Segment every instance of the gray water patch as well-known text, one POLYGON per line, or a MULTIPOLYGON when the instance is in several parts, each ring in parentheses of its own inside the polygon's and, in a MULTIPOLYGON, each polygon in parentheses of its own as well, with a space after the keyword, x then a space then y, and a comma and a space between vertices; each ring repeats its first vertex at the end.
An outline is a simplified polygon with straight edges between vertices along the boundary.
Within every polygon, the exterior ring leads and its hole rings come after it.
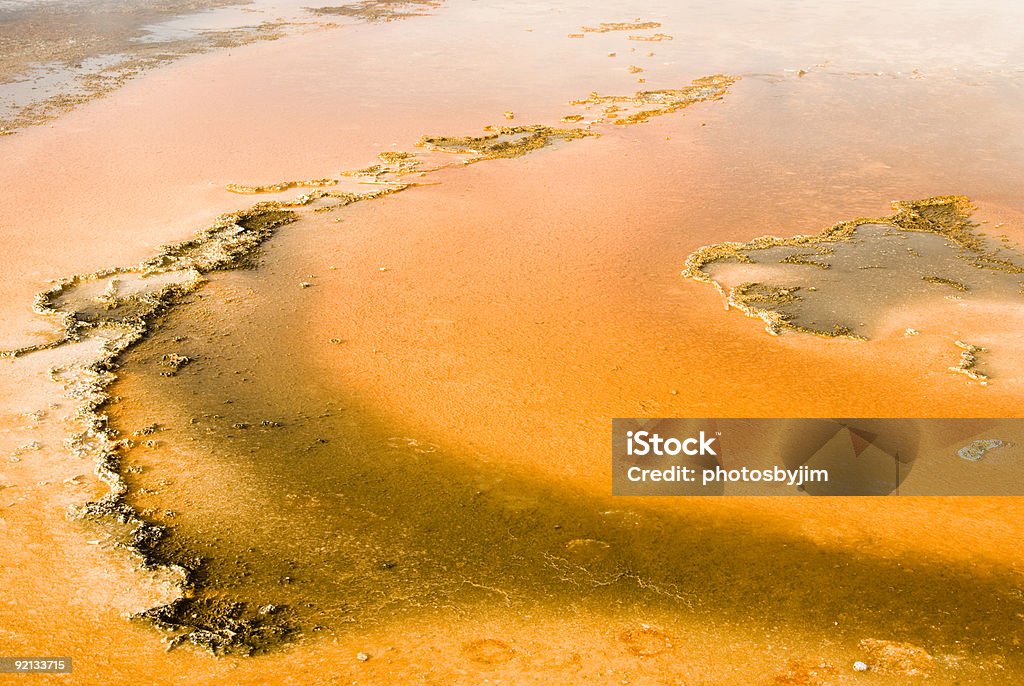
POLYGON ((306 7, 307 3, 296 0, 256 0, 245 4, 212 8, 146 25, 141 28, 142 34, 131 39, 136 43, 171 43, 196 39, 207 34, 226 31, 255 30, 265 23, 298 23, 310 20, 310 10, 306 7))
MULTIPOLYGON (((973 208, 965 196, 944 196, 893 203, 897 214, 882 218, 859 218, 837 224, 816 234, 786 237, 762 236, 745 243, 727 242, 701 247, 687 258, 683 276, 714 285, 725 298, 727 305, 765 322, 767 332, 776 336, 788 330, 825 337, 865 340, 894 325, 907 334, 917 331, 927 307, 947 300, 952 304, 981 307, 993 303, 1018 303, 1024 296, 1024 259, 1005 236, 1001 243, 979 232, 970 217, 973 208)), ((950 342, 962 349, 960 364, 948 368, 986 386, 989 377, 979 369, 979 354, 989 350, 956 337, 950 342)))
POLYGON ((87 58, 73 66, 55 60, 33 65, 25 72, 6 82, 0 83, 0 129, 4 120, 10 119, 33 104, 49 101, 62 97, 71 99, 88 98, 97 81, 101 81, 109 70, 116 70, 119 64, 127 61, 131 56, 127 53, 118 53, 87 58), (91 84, 87 83, 90 77, 95 81, 91 84))
POLYGON ((20 128, 49 121, 64 112, 116 88, 140 73, 186 55, 247 44, 255 41, 276 39, 303 26, 326 26, 297 0, 274 0, 247 2, 232 0, 156 0, 146 3, 121 3, 114 0, 94 0, 90 3, 59 2, 10 4, 0 8, 0 135, 12 133, 20 128))
POLYGON ((716 280, 731 288, 751 270, 757 270, 757 281, 770 286, 793 289, 795 297, 784 303, 775 303, 772 307, 795 325, 814 332, 829 333, 839 328, 859 337, 872 338, 877 332, 877 324, 896 309, 905 313, 907 327, 919 326, 911 311, 914 303, 941 298, 956 300, 978 297, 1008 299, 1020 298, 1023 276, 979 267, 974 253, 937 234, 901 232, 885 224, 862 224, 849 240, 826 244, 782 245, 744 252, 749 262, 710 265, 707 271, 716 280))

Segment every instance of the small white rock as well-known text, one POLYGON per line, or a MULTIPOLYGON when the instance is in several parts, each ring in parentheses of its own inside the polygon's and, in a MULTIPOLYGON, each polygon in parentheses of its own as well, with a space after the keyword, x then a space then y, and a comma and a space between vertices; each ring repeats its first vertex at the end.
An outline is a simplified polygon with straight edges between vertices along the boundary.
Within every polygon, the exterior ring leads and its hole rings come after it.
POLYGON ((853 670, 857 672, 865 672, 869 670, 869 666, 864 662, 860 661, 856 661, 853 665, 853 670))
POLYGON ((356 657, 358 661, 362 661, 364 662, 369 660, 369 656, 367 653, 363 652, 359 652, 356 657))

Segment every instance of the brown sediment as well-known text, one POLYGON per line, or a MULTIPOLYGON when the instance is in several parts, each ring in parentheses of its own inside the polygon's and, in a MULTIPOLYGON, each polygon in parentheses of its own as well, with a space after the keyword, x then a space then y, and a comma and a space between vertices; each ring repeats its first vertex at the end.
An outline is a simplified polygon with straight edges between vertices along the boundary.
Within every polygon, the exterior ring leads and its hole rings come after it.
POLYGON ((980 369, 980 355, 988 351, 985 348, 958 340, 954 343, 962 351, 958 365, 949 367, 950 371, 964 375, 982 385, 987 385, 989 378, 987 374, 980 369))
MULTIPOLYGON (((885 304, 904 295, 899 291, 904 285, 900 279, 917 278, 918 282, 947 286, 961 293, 983 291, 1002 297, 1014 297, 1019 289, 1018 275, 1022 269, 1018 256, 1005 247, 993 247, 975 232, 970 216, 973 208, 967 198, 960 196, 941 196, 915 201, 894 202, 895 215, 878 218, 858 218, 836 224, 817 234, 787 237, 762 236, 745 243, 721 243, 702 247, 688 256, 682 276, 714 285, 726 298, 728 305, 766 322, 769 333, 778 334, 787 329, 828 337, 866 339, 868 323, 860 322, 858 332, 846 323, 810 321, 813 317, 791 306, 799 300, 772 298, 768 295, 777 291, 813 293, 817 300, 827 300, 830 292, 848 309, 855 298, 880 297, 885 304), (745 282, 730 289, 708 271, 734 264, 733 277, 745 270, 763 269, 773 264, 807 266, 839 274, 821 282, 820 289, 806 272, 773 272, 776 278, 788 280, 789 286, 745 282), (892 292, 861 293, 865 270, 889 272, 877 286, 892 292), (923 235, 935 236, 942 240, 922 243, 923 235), (955 272, 946 277, 933 273, 939 269, 955 272), (834 295, 842 285, 850 294, 834 295), (864 264, 855 261, 869 259, 880 261, 864 264), (924 272, 916 278, 910 268, 924 272), (894 244, 892 240, 903 240, 903 245, 894 244)), ((958 370, 981 381, 988 379, 976 371, 976 355, 980 348, 965 348, 965 360, 958 370)), ((832 305, 830 317, 837 317, 841 308, 832 305)))
POLYGON ((824 247, 820 246, 810 253, 794 253, 783 258, 780 262, 788 264, 798 264, 815 267, 821 269, 828 269, 832 266, 826 262, 815 259, 815 257, 825 256, 832 254, 830 250, 824 247))
POLYGON ((429 10, 438 8, 444 5, 443 0, 365 0, 349 5, 332 6, 309 8, 312 13, 319 15, 344 16, 356 18, 369 22, 388 22, 412 17, 429 15, 429 10))
POLYGON ((376 182, 380 182, 382 178, 391 175, 395 177, 406 175, 415 171, 419 171, 422 161, 413 153, 401 151, 387 151, 378 154, 379 163, 357 170, 341 172, 343 176, 369 178, 376 182))
POLYGON ((193 361, 190 357, 176 353, 166 353, 162 355, 160 364, 167 369, 160 373, 165 376, 172 376, 193 361))
POLYGON ((988 452, 1010 445, 1010 443, 1001 439, 976 439, 969 444, 960 448, 957 453, 961 458, 970 462, 976 462, 984 458, 988 452))
POLYGON ((557 141, 571 140, 598 135, 582 129, 559 129, 544 125, 526 125, 500 128, 495 133, 482 136, 455 137, 451 136, 422 136, 417 145, 428 150, 451 153, 475 153, 477 157, 470 158, 466 161, 473 162, 485 159, 510 158, 519 157, 535 150, 551 145, 557 141))
POLYGON ((662 33, 657 33, 650 36, 631 35, 627 37, 629 40, 646 42, 659 42, 669 40, 673 40, 673 36, 662 33))
POLYGON ((169 651, 186 642, 206 649, 215 654, 221 654, 229 651, 250 654, 266 651, 291 637, 296 631, 289 609, 270 604, 254 608, 242 601, 228 599, 194 598, 182 596, 168 604, 141 612, 136 617, 150 622, 157 627, 177 634, 166 644, 169 651), (188 632, 180 632, 183 626, 189 627, 188 632))
POLYGON ((799 287, 780 287, 754 282, 746 282, 737 286, 730 291, 728 298, 728 304, 750 316, 760 318, 766 323, 768 332, 777 335, 786 329, 833 338, 847 338, 855 340, 866 340, 865 337, 856 334, 848 327, 836 323, 829 329, 820 329, 805 327, 795 322, 793 315, 779 311, 781 306, 800 302, 799 287))
POLYGON ((581 27, 581 31, 587 33, 603 33, 617 31, 642 30, 661 28, 661 23, 653 21, 642 21, 638 20, 634 22, 615 22, 607 23, 603 22, 595 27, 581 27))
POLYGON ((970 290, 969 287, 961 282, 955 280, 933 275, 922 276, 922 280, 937 285, 947 286, 961 292, 966 292, 970 290))
POLYGON ((695 79, 690 86, 679 89, 669 89, 650 91, 640 91, 631 96, 607 96, 594 92, 587 98, 573 101, 573 105, 613 105, 619 108, 623 107, 637 109, 632 114, 616 120, 617 125, 626 125, 644 122, 653 117, 678 111, 696 103, 720 98, 725 94, 729 87, 738 81, 739 77, 718 74, 695 79))
POLYGON ((257 186, 253 186, 237 184, 226 184, 225 189, 230 192, 240 194, 253 194, 276 193, 282 192, 289 189, 299 187, 306 188, 329 187, 337 184, 337 180, 333 179, 314 179, 303 181, 291 181, 281 182, 269 185, 257 186))
MULTIPOLYGON (((282 208, 292 208, 305 206, 324 198, 337 198, 339 203, 317 206, 313 212, 325 212, 343 207, 353 201, 361 198, 363 194, 343 191, 323 189, 337 186, 342 180, 338 178, 324 178, 304 181, 285 181, 264 185, 227 184, 226 191, 241 194, 275 194, 294 188, 314 188, 312 192, 301 194, 290 200, 268 201, 282 208)), ((425 184, 406 181, 402 178, 414 172, 421 176, 442 169, 445 165, 422 169, 423 160, 415 153, 400 151, 387 151, 378 154, 378 163, 354 170, 346 170, 339 172, 339 177, 357 179, 359 184, 378 184, 387 188, 398 190, 425 184)))
POLYGON ((349 192, 323 190, 323 187, 337 185, 338 179, 324 179, 316 181, 280 182, 264 186, 249 186, 237 184, 228 184, 225 188, 230 192, 241 194, 253 194, 276 193, 295 187, 315 187, 313 191, 296 196, 290 200, 281 200, 265 201, 263 205, 280 209, 302 207, 324 198, 337 198, 341 203, 330 206, 321 206, 316 210, 323 210, 328 207, 335 207, 342 206, 362 198, 361 194, 349 192))

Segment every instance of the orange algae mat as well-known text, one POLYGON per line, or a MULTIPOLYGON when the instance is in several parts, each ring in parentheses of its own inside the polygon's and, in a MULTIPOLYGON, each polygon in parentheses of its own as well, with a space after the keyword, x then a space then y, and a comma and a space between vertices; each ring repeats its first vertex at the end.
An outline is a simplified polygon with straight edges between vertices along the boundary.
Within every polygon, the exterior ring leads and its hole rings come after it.
MULTIPOLYGON (((122 674, 144 674, 162 664, 210 680, 259 681, 286 663, 318 679, 444 683, 591 683, 598 680, 845 684, 861 660, 875 683, 937 682, 984 683, 1020 670, 1014 502, 981 499, 677 502, 613 500, 607 497, 610 416, 905 414, 1011 415, 1019 392, 1012 326, 992 322, 991 312, 1014 312, 1012 273, 970 264, 970 246, 894 238, 887 222, 860 223, 869 254, 819 251, 819 244, 754 253, 753 235, 813 235, 832 223, 863 215, 884 218, 886 199, 901 198, 914 210, 937 190, 910 168, 885 183, 863 162, 878 197, 853 201, 838 191, 799 201, 811 181, 766 182, 765 196, 791 198, 776 211, 739 198, 755 186, 740 173, 724 186, 716 174, 755 127, 766 83, 710 77, 654 85, 635 94, 597 83, 590 97, 565 96, 546 118, 517 114, 515 126, 418 130, 394 153, 354 160, 345 174, 318 168, 224 179, 243 210, 208 224, 200 234, 126 266, 69 278, 35 305, 54 314, 68 336, 20 346, 11 373, 60 380, 71 395, 43 414, 11 414, 11 437, 41 433, 47 441, 17 443, 4 484, 16 514, 31 502, 56 502, 43 485, 29 491, 22 472, 62 443, 58 414, 79 412, 72 448, 82 455, 62 502, 101 518, 67 520, 109 560, 135 549, 156 571, 94 577, 90 584, 163 575, 174 593, 147 601, 106 598, 153 621, 130 623, 108 612, 100 629, 148 659, 148 667, 119 647, 122 674), (867 265, 912 276, 914 321, 875 298, 840 322, 818 314, 837 293, 816 280, 867 265), (747 257, 701 263, 731 301, 762 318, 789 317, 776 339, 745 317, 723 311, 719 293, 679 276, 689 257, 726 240, 747 257), (742 298, 744 282, 820 293, 825 305, 742 298), (895 240, 920 272, 878 262, 895 240), (849 326, 840 339, 801 335, 818 324, 849 326), (94 457, 113 491, 88 485, 94 457), (580 111, 579 129, 550 123, 580 111)), ((996 200, 997 179, 979 194, 968 173, 959 185, 980 208, 971 221, 1005 222, 1010 236, 1020 236, 1013 208, 996 200)), ((46 619, 9 622, 20 646, 46 619)), ((1014 261, 1014 238, 975 253, 1014 261)), ((99 665, 65 633, 82 671, 99 665)), ((965 217, 967 200, 948 200, 965 217)), ((813 146, 802 161, 817 169, 813 146)), ((16 589, 35 583, 12 575, 16 589)))

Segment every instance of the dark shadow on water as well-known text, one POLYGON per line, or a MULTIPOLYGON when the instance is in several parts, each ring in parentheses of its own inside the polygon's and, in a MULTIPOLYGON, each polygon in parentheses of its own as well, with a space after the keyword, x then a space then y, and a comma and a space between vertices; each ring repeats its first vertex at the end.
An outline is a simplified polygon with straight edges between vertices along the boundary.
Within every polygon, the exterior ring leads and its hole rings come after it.
POLYGON ((1019 578, 1008 571, 980 575, 967 565, 915 554, 890 560, 860 551, 823 548, 774 524, 694 514, 655 512, 639 499, 596 497, 576 491, 572 485, 534 479, 383 426, 370 410, 310 377, 301 352, 273 360, 260 353, 261 340, 223 334, 219 317, 199 314, 214 303, 176 307, 152 336, 128 354, 110 413, 126 434, 152 421, 160 425, 154 446, 138 445, 125 456, 133 492, 132 501, 149 518, 171 528, 160 550, 174 559, 203 558, 196 577, 198 597, 242 600, 250 607, 287 606, 289 619, 305 633, 339 631, 429 613, 467 612, 479 604, 506 606, 511 616, 522 616, 540 606, 599 613, 648 608, 750 627, 761 636, 773 631, 800 632, 852 643, 869 636, 916 643, 934 650, 994 657, 1022 670, 1020 617, 1024 607, 1019 578), (160 356, 181 347, 174 338, 185 335, 196 362, 172 377, 161 376, 160 356))

